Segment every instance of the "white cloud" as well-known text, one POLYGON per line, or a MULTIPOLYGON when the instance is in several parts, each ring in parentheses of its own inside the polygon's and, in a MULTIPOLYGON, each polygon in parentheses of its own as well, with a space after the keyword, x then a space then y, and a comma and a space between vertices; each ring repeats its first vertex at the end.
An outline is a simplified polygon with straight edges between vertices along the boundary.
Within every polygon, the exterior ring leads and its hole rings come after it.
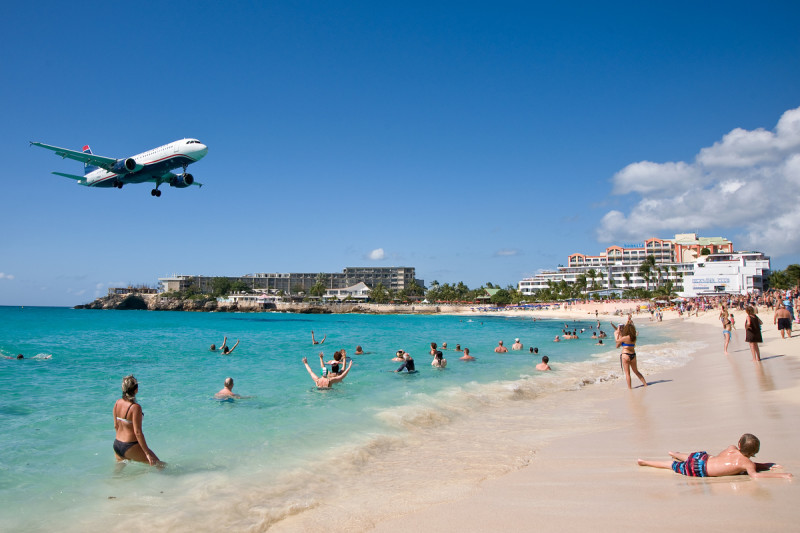
POLYGON ((372 250, 368 255, 368 259, 373 260, 383 260, 385 257, 385 253, 383 248, 379 248, 372 250))
POLYGON ((12 280, 16 277, 12 274, 7 274, 0 272, 0 279, 5 279, 12 280))
POLYGON ((630 164, 615 174, 612 180, 614 194, 637 193, 640 197, 638 201, 632 200, 630 211, 611 210, 603 217, 597 231, 598 239, 603 242, 641 240, 652 236, 667 237, 676 232, 700 231, 717 228, 740 228, 740 235, 721 235, 732 239, 736 248, 762 251, 773 256, 800 253, 800 232, 796 231, 800 218, 800 108, 785 111, 773 132, 760 128, 752 131, 736 128, 710 147, 701 148, 694 162, 655 163, 647 161, 630 164))

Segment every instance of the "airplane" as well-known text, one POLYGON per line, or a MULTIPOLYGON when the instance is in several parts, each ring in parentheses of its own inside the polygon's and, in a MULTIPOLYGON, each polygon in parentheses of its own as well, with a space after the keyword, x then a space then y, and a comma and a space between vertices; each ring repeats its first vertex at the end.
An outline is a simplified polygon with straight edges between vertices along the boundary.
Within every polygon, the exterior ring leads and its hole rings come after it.
POLYGON ((163 183, 168 183, 171 187, 185 188, 194 184, 202 187, 201 183, 195 183, 193 175, 186 172, 187 166, 203 158, 208 152, 208 147, 196 139, 182 139, 124 159, 118 159, 94 155, 88 145, 80 152, 31 141, 30 145, 41 147, 53 151, 57 155, 84 163, 85 171, 83 176, 57 172, 51 173, 76 180, 78 184, 91 187, 115 187, 121 189, 125 184, 132 183, 155 182, 155 188, 151 190, 151 196, 161 197, 159 186, 163 183), (182 174, 175 174, 170 171, 180 167, 184 170, 182 174))

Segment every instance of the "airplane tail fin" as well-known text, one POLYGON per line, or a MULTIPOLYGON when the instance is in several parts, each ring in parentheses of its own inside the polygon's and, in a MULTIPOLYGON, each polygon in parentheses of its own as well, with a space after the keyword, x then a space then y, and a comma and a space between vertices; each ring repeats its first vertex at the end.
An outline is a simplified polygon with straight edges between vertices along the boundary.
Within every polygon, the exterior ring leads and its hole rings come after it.
MULTIPOLYGON (((99 167, 85 163, 85 175, 88 174, 93 171, 98 169, 99 167)), ((85 145, 82 150, 83 153, 92 154, 91 147, 90 149, 89 145, 85 145)))

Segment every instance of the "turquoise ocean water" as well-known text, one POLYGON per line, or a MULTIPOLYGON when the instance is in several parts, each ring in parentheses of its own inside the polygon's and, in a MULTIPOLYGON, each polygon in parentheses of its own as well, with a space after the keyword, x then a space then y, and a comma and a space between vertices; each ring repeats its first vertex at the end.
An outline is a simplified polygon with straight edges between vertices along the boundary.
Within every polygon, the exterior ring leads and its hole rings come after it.
MULTIPOLYGON (((380 454, 379 442, 400 442, 418 427, 446 426, 465 414, 458 406, 468 403, 471 410, 496 408, 503 400, 501 391, 542 390, 549 377, 532 370, 537 361, 527 350, 532 345, 551 358, 555 376, 568 376, 572 383, 619 371, 612 347, 599 347, 589 337, 593 321, 569 322, 570 326, 587 329, 580 340, 552 343, 565 321, 492 316, 318 315, 73 310, 64 308, 0 307, 0 356, 26 355, 23 361, 0 358, 0 530, 8 531, 106 530, 110 516, 120 528, 137 525, 139 518, 158 514, 162 529, 177 529, 201 509, 230 513, 228 519, 244 528, 260 528, 302 507, 304 490, 322 464, 335 464, 343 449, 356 450, 359 464, 380 454), (121 378, 133 373, 140 382, 138 400, 145 412, 143 427, 149 445, 169 466, 162 472, 135 463, 118 468, 111 448, 114 437, 112 406, 120 394, 121 378), (341 347, 356 361, 348 377, 330 391, 317 391, 300 361, 304 355, 318 371, 318 352, 323 351, 327 360, 341 347), (401 376, 390 372, 399 365, 389 359, 401 348, 413 354, 419 373, 401 376), (448 342, 447 369, 430 367, 429 342, 448 342), (222 402, 212 399, 228 375, 235 379, 234 392, 251 398, 222 402), (219 345, 227 334, 229 347, 239 338, 242 342, 230 357, 208 351, 211 343, 219 345), (524 351, 499 355, 492 351, 501 338, 509 348, 516 336, 522 339, 524 351), (234 482, 254 495, 247 509, 235 509, 241 495, 229 487, 234 482), (455 344, 470 348, 477 361, 461 362, 455 344), (327 335, 324 345, 312 346, 310 336, 312 328, 318 340, 327 335), (355 345, 361 345, 367 354, 355 357, 355 345)), ((647 330, 648 342, 662 342, 656 330, 647 330)), ((535 401, 537 394, 516 394, 513 399, 535 401)), ((610 334, 607 320, 601 326, 610 334)))

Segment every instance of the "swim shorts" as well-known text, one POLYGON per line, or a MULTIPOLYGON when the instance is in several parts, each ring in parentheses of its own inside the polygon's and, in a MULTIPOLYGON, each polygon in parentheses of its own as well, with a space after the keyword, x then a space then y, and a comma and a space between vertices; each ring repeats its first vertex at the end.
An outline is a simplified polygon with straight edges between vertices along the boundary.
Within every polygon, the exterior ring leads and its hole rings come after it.
POLYGON ((681 462, 675 461, 672 464, 673 471, 680 474, 691 477, 707 477, 706 466, 706 462, 708 458, 708 453, 703 451, 690 454, 686 461, 681 462))
POLYGON ((791 319, 789 318, 780 318, 777 320, 777 324, 778 330, 790 330, 791 328, 791 319))

